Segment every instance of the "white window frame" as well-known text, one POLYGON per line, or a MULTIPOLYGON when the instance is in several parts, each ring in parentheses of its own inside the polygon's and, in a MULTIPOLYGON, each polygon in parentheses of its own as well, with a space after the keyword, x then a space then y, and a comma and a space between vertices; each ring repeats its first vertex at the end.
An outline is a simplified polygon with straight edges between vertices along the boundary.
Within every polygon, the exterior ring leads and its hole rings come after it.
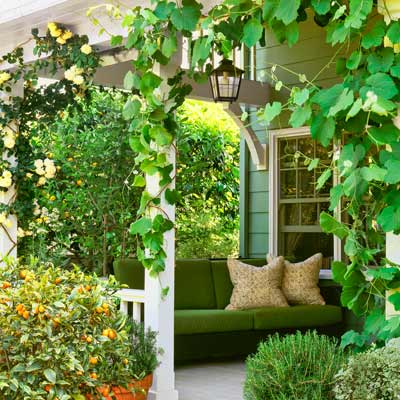
MULTIPOLYGON (((279 255, 278 252, 279 225, 279 168, 278 145, 279 138, 293 138, 310 135, 310 127, 301 127, 299 128, 292 128, 272 130, 269 131, 269 158, 270 162, 269 175, 269 253, 275 256, 279 255)), ((338 237, 334 236, 333 240, 334 250, 334 261, 342 261, 342 242, 338 237)), ((320 271, 320 279, 332 279, 332 271, 330 270, 324 269, 320 271)), ((338 184, 339 180, 338 174, 335 173, 333 177, 333 185, 338 184)), ((335 211, 336 218, 341 215, 339 206, 335 211)))

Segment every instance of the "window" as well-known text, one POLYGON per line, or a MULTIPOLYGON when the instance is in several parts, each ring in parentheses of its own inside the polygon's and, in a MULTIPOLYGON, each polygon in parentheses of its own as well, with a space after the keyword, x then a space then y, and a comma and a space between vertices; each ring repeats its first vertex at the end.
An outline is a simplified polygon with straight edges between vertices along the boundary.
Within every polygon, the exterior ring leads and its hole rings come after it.
POLYGON ((337 242, 333 236, 323 233, 319 224, 319 216, 322 211, 329 210, 329 191, 333 184, 333 177, 320 192, 316 190, 316 181, 325 168, 319 168, 309 171, 305 162, 305 156, 309 158, 320 158, 320 164, 329 164, 329 151, 311 139, 308 129, 292 130, 290 129, 270 132, 270 221, 270 252, 276 254, 285 256, 289 260, 294 262, 301 261, 318 252, 323 253, 323 269, 329 269, 333 259, 338 257, 337 242))

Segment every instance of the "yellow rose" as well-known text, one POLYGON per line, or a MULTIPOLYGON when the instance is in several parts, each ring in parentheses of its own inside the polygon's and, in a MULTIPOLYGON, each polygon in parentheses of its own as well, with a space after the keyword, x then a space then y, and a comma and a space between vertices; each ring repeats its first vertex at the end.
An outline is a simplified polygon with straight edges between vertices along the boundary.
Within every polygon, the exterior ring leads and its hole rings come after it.
POLYGON ((53 22, 49 22, 47 26, 50 31, 53 31, 57 29, 57 25, 53 22))
POLYGON ((67 40, 71 38, 72 38, 73 34, 71 31, 68 30, 64 32, 61 37, 63 38, 61 39, 67 40))
POLYGON ((89 44, 85 44, 81 46, 80 51, 85 54, 88 55, 91 53, 92 53, 92 48, 89 44))
POLYGON ((40 177, 37 183, 37 186, 43 186, 46 182, 46 178, 42 176, 43 177, 40 177))
POLYGON ((52 37, 59 38, 62 34, 62 30, 60 29, 56 29, 54 30, 50 30, 50 34, 52 37))
POLYGON ((0 73, 0 84, 2 84, 8 81, 11 77, 11 75, 7 72, 4 72, 0 73))
POLYGON ((64 39, 60 36, 61 37, 58 37, 56 41, 58 41, 56 42, 62 45, 66 43, 66 40, 64 39))
POLYGON ((82 75, 78 75, 73 79, 73 83, 75 83, 77 85, 82 85, 84 83, 84 79, 82 75))
POLYGON ((15 146, 15 137, 10 135, 9 135, 4 138, 4 146, 9 149, 13 149, 15 146))

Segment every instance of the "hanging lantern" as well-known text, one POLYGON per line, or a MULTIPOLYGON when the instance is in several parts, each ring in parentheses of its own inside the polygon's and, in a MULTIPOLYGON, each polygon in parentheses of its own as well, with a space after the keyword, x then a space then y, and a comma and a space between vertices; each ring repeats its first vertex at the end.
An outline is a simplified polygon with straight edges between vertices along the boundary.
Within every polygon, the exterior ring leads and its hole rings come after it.
POLYGON ((232 103, 237 100, 239 93, 242 78, 244 71, 234 66, 232 61, 224 59, 221 63, 217 68, 213 70, 210 76, 210 81, 213 98, 215 102, 219 101, 232 103))

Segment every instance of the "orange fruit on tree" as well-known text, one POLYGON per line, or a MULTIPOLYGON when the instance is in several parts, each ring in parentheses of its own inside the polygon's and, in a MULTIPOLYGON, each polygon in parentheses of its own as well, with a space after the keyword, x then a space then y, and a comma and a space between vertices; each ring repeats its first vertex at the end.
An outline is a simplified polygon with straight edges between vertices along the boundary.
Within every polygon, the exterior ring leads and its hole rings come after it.
POLYGON ((5 289, 6 289, 12 286, 10 282, 4 281, 2 285, 2 288, 5 289))
POLYGON ((114 340, 115 339, 117 335, 115 331, 111 329, 110 328, 108 335, 108 337, 112 340, 114 340))
POLYGON ((25 311, 22 313, 22 317, 25 319, 28 319, 30 315, 31 314, 27 311, 25 311))
POLYGON ((98 360, 98 358, 93 356, 92 355, 89 359, 89 363, 94 365, 97 364, 98 360))
POLYGON ((26 275, 27 275, 27 271, 25 270, 21 270, 23 271, 20 271, 19 275, 21 279, 25 279, 26 275))

